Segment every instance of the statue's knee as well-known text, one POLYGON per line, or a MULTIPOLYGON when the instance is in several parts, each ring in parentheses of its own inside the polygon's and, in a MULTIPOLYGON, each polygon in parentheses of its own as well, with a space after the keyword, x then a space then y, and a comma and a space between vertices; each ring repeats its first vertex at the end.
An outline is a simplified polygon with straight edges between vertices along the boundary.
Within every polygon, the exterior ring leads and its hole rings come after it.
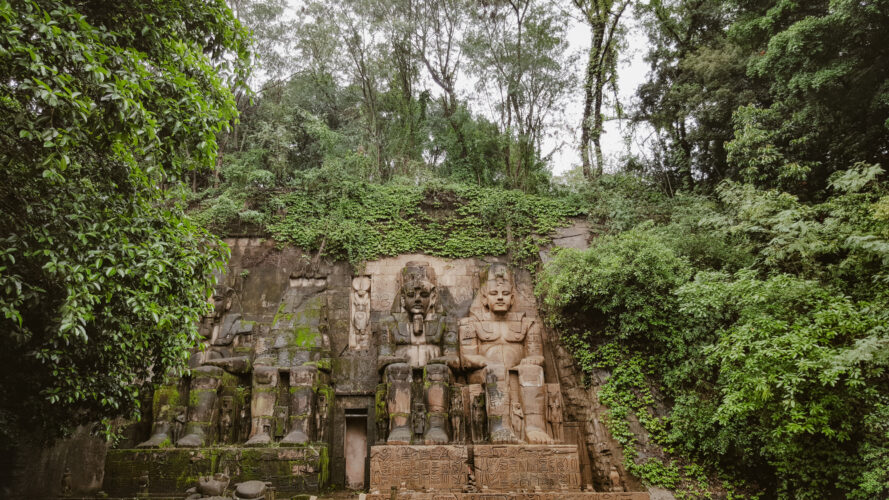
POLYGON ((490 364, 485 367, 485 381, 488 383, 500 381, 507 380, 507 376, 508 372, 504 365, 494 364, 490 364))
POLYGON ((450 371, 447 365, 435 363, 436 364, 430 364, 426 366, 426 381, 433 383, 439 382, 442 383, 448 383, 450 379, 450 371))
POLYGON ((390 383, 395 382, 410 382, 411 380, 412 368, 406 363, 395 363, 387 366, 385 370, 386 381, 390 383))
POLYGON ((544 382, 544 376, 543 367, 536 365, 519 365, 518 370, 519 382, 522 387, 534 387, 543 386, 544 382))
POLYGON ((276 367, 268 366, 255 366, 253 372, 253 379, 255 384, 262 385, 273 385, 277 383, 278 371, 276 367))

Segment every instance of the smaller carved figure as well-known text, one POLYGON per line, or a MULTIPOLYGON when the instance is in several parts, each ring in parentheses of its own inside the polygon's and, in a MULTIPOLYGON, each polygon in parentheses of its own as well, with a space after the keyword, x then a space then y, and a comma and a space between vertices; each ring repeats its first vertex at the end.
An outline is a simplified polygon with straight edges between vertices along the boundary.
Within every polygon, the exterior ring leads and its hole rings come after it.
POLYGON ((426 428, 426 414, 425 405, 421 403, 415 403, 411 416, 412 419, 411 424, 413 433, 417 439, 421 440, 426 428))
POLYGON ((376 402, 377 400, 376 411, 376 425, 377 429, 376 434, 376 440, 377 444, 383 444, 386 442, 389 424, 389 417, 387 405, 385 403, 387 385, 383 383, 384 384, 378 384, 377 389, 376 402))
POLYGON ((234 418, 234 404, 233 397, 227 396, 222 398, 222 403, 220 411, 219 426, 219 433, 220 441, 225 442, 232 442, 231 430, 232 430, 234 418))
POLYGON ((323 391, 318 391, 317 408, 315 415, 316 419, 316 440, 322 442, 326 441, 327 431, 327 421, 329 412, 327 394, 323 391))
POLYGON ((149 494, 149 487, 150 485, 148 472, 146 471, 140 476, 139 481, 139 489, 137 497, 142 498, 148 498, 149 494))
POLYGON ((611 492, 623 492, 624 489, 621 483, 621 477, 615 465, 611 465, 609 473, 609 478, 611 485, 611 492))
POLYGON ((463 395, 463 387, 454 385, 451 389, 450 416, 452 437, 453 443, 463 443, 465 439, 463 417, 464 410, 463 395))
POLYGON ((350 298, 351 304, 351 318, 349 344, 350 349, 355 350, 365 350, 369 348, 371 336, 370 319, 370 310, 371 306, 370 295, 371 279, 367 276, 357 276, 352 281, 352 290, 350 298))
POLYGON ((524 414, 522 409, 522 405, 517 401, 513 401, 511 405, 512 427, 519 435, 523 435, 524 429, 524 414))
POLYGON ((69 467, 66 467, 63 474, 61 482, 61 491, 62 496, 70 496, 72 492, 72 486, 71 471, 69 467))
POLYGON ((561 393, 558 384, 547 384, 547 419, 550 425, 551 433, 554 440, 558 442, 564 442, 563 427, 563 415, 561 393))
POLYGON ((472 432, 472 441, 475 443, 481 443, 485 441, 486 437, 485 430, 487 429, 485 395, 483 394, 478 394, 472 401, 471 409, 472 415, 472 424, 471 428, 472 432))

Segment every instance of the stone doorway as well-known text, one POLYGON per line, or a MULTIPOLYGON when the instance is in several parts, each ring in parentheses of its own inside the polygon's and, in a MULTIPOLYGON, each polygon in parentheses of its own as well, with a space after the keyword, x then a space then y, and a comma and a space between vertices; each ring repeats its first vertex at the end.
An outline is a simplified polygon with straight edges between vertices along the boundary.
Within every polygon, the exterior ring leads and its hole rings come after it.
POLYGON ((345 414, 346 426, 344 449, 346 468, 346 487, 355 490, 365 489, 366 479, 365 473, 367 460, 367 409, 348 409, 345 414))

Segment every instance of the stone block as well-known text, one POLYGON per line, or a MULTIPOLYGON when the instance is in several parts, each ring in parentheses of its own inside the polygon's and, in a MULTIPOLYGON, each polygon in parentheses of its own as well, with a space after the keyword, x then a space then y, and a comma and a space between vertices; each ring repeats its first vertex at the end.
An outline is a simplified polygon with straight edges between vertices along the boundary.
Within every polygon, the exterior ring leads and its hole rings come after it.
POLYGON ((387 493, 393 487, 418 491, 460 491, 468 482, 468 447, 459 445, 399 446, 382 445, 372 447, 370 459, 370 489, 387 493))
POLYGON ((651 500, 648 492, 623 492, 619 493, 605 492, 529 492, 525 493, 507 492, 500 493, 488 492, 475 493, 439 492, 418 493, 416 492, 400 491, 393 497, 390 492, 371 493, 366 496, 366 500, 508 500, 651 500))
POLYGON ((476 483, 480 489, 485 487, 495 491, 558 491, 563 490, 580 491, 581 485, 579 462, 576 445, 475 445, 473 451, 476 483))
POLYGON ((280 494, 316 493, 323 488, 329 476, 327 446, 322 444, 312 444, 298 447, 275 448, 218 447, 193 449, 171 448, 149 450, 143 449, 127 449, 109 450, 106 459, 103 489, 110 497, 131 497, 141 490, 140 483, 147 480, 150 497, 170 497, 181 498, 187 489, 197 485, 199 477, 212 475, 218 472, 228 473, 231 478, 231 484, 252 480, 270 481, 280 494))

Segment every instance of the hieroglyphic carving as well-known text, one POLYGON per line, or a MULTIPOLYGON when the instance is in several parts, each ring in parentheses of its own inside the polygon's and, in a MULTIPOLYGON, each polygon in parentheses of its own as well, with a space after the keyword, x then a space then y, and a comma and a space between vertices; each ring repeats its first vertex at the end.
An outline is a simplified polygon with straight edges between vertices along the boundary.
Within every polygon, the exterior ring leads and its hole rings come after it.
POLYGON ((466 446, 440 446, 436 445, 420 446, 387 446, 372 446, 370 461, 370 486, 372 490, 389 491, 392 487, 405 488, 416 491, 460 491, 467 482, 469 471, 467 466, 468 452, 466 446))
POLYGON ((474 449, 474 472, 479 486, 495 491, 554 491, 565 490, 580 491, 581 481, 576 446, 564 445, 538 446, 476 445, 474 449))
POLYGON ((353 350, 366 350, 370 347, 371 333, 370 317, 371 309, 371 280, 369 276, 358 276, 352 279, 350 298, 350 305, 351 313, 350 317, 349 348, 353 350))

